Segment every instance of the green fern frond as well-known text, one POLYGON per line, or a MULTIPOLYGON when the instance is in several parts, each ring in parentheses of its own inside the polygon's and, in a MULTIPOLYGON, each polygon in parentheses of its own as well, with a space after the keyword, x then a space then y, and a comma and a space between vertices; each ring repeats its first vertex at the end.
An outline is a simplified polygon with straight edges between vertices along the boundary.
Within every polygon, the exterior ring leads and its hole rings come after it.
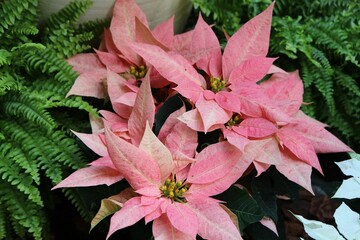
MULTIPOLYGON (((301 66, 300 70, 300 74, 302 79, 304 83, 304 87, 306 88, 310 87, 313 83, 314 79, 312 75, 312 72, 316 71, 316 66, 314 66, 309 60, 308 62, 305 58, 301 58, 303 59, 300 59, 300 66, 301 66)), ((305 93, 303 94, 306 94, 306 90, 305 93)))
POLYGON ((54 158, 54 160, 60 163, 64 166, 67 166, 75 170, 81 168, 85 167, 86 162, 85 158, 83 154, 80 150, 78 145, 76 143, 75 138, 70 138, 62 131, 56 131, 50 134, 48 138, 53 141, 54 144, 52 146, 48 146, 52 151, 57 153, 57 154, 54 158))
POLYGON ((304 89, 303 102, 306 103, 301 106, 301 110, 306 114, 310 116, 315 118, 317 110, 316 111, 316 106, 314 103, 313 95, 311 92, 311 88, 306 88, 304 89))
POLYGON ((356 97, 360 97, 360 88, 356 80, 350 76, 351 75, 346 74, 338 68, 335 70, 334 76, 336 83, 344 88, 344 90, 352 92, 355 96, 356 97))
POLYGON ((23 59, 26 63, 26 67, 29 72, 37 71, 41 71, 43 73, 50 74, 54 74, 54 79, 62 82, 69 85, 69 87, 72 85, 78 74, 74 71, 73 71, 71 66, 62 58, 58 56, 54 50, 50 48, 43 49, 45 50, 29 51, 22 55, 23 59))
POLYGON ((72 95, 72 97, 60 99, 57 100, 57 99, 50 97, 49 101, 45 106, 46 108, 63 107, 72 108, 76 108, 80 110, 84 110, 93 116, 98 116, 97 109, 95 108, 86 101, 82 100, 82 98, 80 97, 73 97, 72 95))
POLYGON ((22 88, 22 84, 18 81, 8 72, 1 72, 1 68, 0 71, 0 96, 5 94, 10 91, 20 91, 22 88))
POLYGON ((58 29, 58 26, 65 23, 75 24, 79 19, 81 15, 83 15, 91 5, 93 1, 89 0, 81 0, 77 1, 73 1, 71 2, 66 6, 58 12, 50 16, 46 23, 46 27, 47 31, 51 32, 53 28, 54 29, 58 29))
POLYGON ((6 1, 1 2, 0 9, 0 14, 2 17, 0 24, 0 33, 2 33, 15 23, 16 20, 20 20, 22 15, 26 8, 28 8, 28 2, 19 0, 11 1, 8 0, 6 1), (18 6, 19 7, 15 7, 13 6, 18 6))
MULTIPOLYGON (((12 140, 8 140, 8 141, 2 144, 2 148, 1 153, 1 155, 2 153, 4 158, 8 158, 11 163, 11 164, 16 163, 20 168, 22 170, 20 171, 30 175, 33 181, 38 185, 40 184, 40 176, 38 167, 36 161, 32 161, 34 160, 33 156, 30 156, 34 153, 30 152, 27 152, 28 148, 31 152, 33 150, 28 147, 29 146, 20 146, 27 143, 27 142, 22 139, 16 140, 17 141, 12 140)), ((16 132, 18 136, 23 136, 27 133, 20 134, 19 132, 16 132)), ((7 175, 6 174, 5 172, 3 176, 7 175)), ((2 131, 4 130, 3 128, 2 131)), ((6 128, 5 131, 7 130, 6 128)))
POLYGON ((10 65, 11 63, 11 53, 8 51, 4 49, 0 49, 0 67, 4 65, 10 65))
POLYGON ((24 170, 24 166, 29 165, 29 160, 24 152, 14 144, 7 143, 9 144, 1 144, 6 149, 1 150, 2 160, 0 164, 0 174, 2 179, 5 180, 15 187, 21 192, 28 196, 28 199, 39 206, 43 206, 43 201, 42 201, 38 187, 34 182, 31 176, 36 174, 29 175, 27 172, 32 171, 33 174, 35 170, 24 170))
POLYGON ((36 0, 26 0, 28 1, 20 0, 5 0, 1 2, 0 3, 0 16, 2 16, 1 20, 0 21, 0 35, 7 31, 6 30, 10 29, 18 22, 20 22, 24 20, 24 16, 28 18, 29 18, 29 15, 37 16, 37 9, 38 1, 36 0))
POLYGON ((308 35, 312 35, 317 45, 323 45, 327 49, 332 49, 335 53, 340 55, 344 57, 346 61, 349 61, 359 67, 360 65, 357 58, 358 53, 354 52, 352 44, 348 42, 347 37, 347 32, 340 28, 330 28, 328 23, 321 20, 311 20, 306 26, 306 30, 308 35))
POLYGON ((0 99, 0 111, 6 115, 10 117, 20 118, 36 123, 40 126, 48 130, 54 129, 56 126, 56 124, 49 113, 45 111, 41 103, 31 98, 26 95, 21 95, 17 93, 12 92, 7 94, 0 99))
POLYGON ((302 52, 310 59, 312 60, 311 54, 311 50, 309 48, 312 39, 309 35, 305 34, 304 26, 300 23, 303 18, 299 16, 296 20, 289 16, 284 17, 273 17, 273 24, 275 32, 273 38, 271 38, 271 53, 274 54, 282 53, 292 59, 298 58, 299 53, 302 52))
POLYGON ((35 35, 39 33, 39 29, 35 26, 34 25, 27 22, 23 23, 20 23, 14 26, 11 30, 13 34, 24 35, 35 35))
MULTIPOLYGON (((45 102, 46 101, 59 101, 62 99, 64 99, 71 86, 60 81, 46 81, 44 77, 40 77, 33 81, 29 87, 29 91, 33 92, 34 94, 45 102)), ((73 75, 75 76, 70 76, 68 81, 72 82, 75 80, 77 75, 73 75), (70 77, 73 77, 72 80, 70 77)))
MULTIPOLYGON (((102 36, 104 29, 105 28, 109 28, 110 24, 110 19, 97 19, 95 20, 94 20, 86 22, 79 24, 75 30, 75 34, 82 34, 91 32, 98 39, 94 39, 97 41, 100 40, 100 36, 102 36)), ((98 45, 97 43, 96 46, 98 45)))
MULTIPOLYGON (((7 217, 6 215, 6 211, 3 207, 1 208, 0 209, 0 239, 5 239, 5 238, 7 234, 6 217, 7 217)), ((0 200, 0 206, 3 206, 3 204, 0 200)))
MULTIPOLYGON (((42 239, 42 229, 41 225, 44 220, 44 214, 42 208, 32 202, 28 202, 26 197, 21 193, 17 191, 7 182, 1 181, 0 184, 0 202, 4 204, 4 209, 6 209, 9 213, 7 221, 11 221, 13 224, 16 223, 27 229, 34 239, 38 240, 42 239)), ((17 234, 24 237, 25 237, 29 234, 21 234, 22 229, 15 226, 14 229, 17 230, 17 234)))
POLYGON ((86 204, 83 200, 79 194, 78 190, 76 188, 70 189, 72 188, 63 188, 62 191, 67 199, 73 204, 84 220, 89 221, 91 220, 93 216, 90 215, 86 204))
POLYGON ((64 131, 55 131, 48 134, 43 130, 39 128, 33 123, 29 123, 26 129, 23 123, 16 121, 10 122, 3 121, 3 123, 7 123, 7 127, 5 129, 13 140, 18 142, 24 150, 28 153, 28 157, 32 159, 32 161, 36 162, 38 168, 44 169, 46 176, 56 184, 61 181, 62 177, 61 175, 65 165, 73 169, 78 169, 85 166, 85 160, 82 152, 76 142, 74 138, 70 138, 64 131), (42 144, 46 142, 46 145, 42 144))
POLYGON ((94 35, 90 32, 79 34, 75 34, 75 30, 72 23, 68 22, 62 24, 58 26, 58 29, 54 30, 49 34, 48 41, 46 41, 47 45, 54 49, 59 55, 63 57, 68 58, 78 53, 84 52, 92 48, 88 43, 93 39, 94 35))

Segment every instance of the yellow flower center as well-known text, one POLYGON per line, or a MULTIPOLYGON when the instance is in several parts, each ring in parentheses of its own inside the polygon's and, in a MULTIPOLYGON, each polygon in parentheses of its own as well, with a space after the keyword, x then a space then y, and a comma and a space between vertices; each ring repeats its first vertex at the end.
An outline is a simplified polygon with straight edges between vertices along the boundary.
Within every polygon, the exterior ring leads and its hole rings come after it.
POLYGON ((211 77, 210 80, 210 90, 216 93, 217 92, 221 91, 223 88, 224 90, 224 88, 226 84, 225 80, 223 80, 219 78, 215 78, 211 77))
POLYGON ((160 187, 160 191, 161 191, 163 196, 169 198, 173 201, 179 202, 182 203, 186 202, 186 200, 184 196, 183 196, 186 191, 188 190, 185 184, 181 181, 176 181, 169 178, 170 179, 167 179, 164 185, 160 187))
POLYGON ((147 71, 146 67, 142 65, 139 67, 135 66, 131 66, 129 72, 132 75, 137 79, 139 78, 143 78, 145 75, 147 71))
POLYGON ((230 119, 226 124, 226 126, 232 127, 230 126, 236 126, 240 124, 242 120, 239 114, 235 113, 234 113, 232 117, 230 119))

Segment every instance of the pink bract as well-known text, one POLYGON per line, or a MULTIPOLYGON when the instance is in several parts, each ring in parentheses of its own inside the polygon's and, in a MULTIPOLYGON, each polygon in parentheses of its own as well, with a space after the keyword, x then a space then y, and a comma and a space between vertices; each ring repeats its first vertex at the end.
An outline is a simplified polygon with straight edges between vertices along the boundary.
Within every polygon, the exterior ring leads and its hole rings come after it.
POLYGON ((203 192, 194 190, 197 186, 207 183, 216 182, 221 179, 226 179, 233 166, 241 156, 241 152, 226 142, 211 145, 196 156, 196 162, 189 168, 186 179, 179 179, 174 171, 174 161, 169 150, 161 143, 147 126, 142 140, 138 148, 116 136, 107 129, 106 134, 110 156, 118 170, 122 173, 139 196, 129 199, 119 211, 112 216, 108 237, 117 230, 131 225, 144 217, 146 222, 154 220, 153 231, 156 235, 169 235, 175 228, 179 235, 193 240, 197 234, 206 239, 242 239, 238 230, 231 220, 228 214, 223 209, 216 200, 209 196, 218 194, 229 187, 233 182, 221 181, 227 185, 210 195, 203 192), (178 199, 167 195, 163 189, 169 181, 179 184, 179 189, 186 189, 178 199), (226 160, 220 167, 214 169, 214 156, 223 154, 226 160))

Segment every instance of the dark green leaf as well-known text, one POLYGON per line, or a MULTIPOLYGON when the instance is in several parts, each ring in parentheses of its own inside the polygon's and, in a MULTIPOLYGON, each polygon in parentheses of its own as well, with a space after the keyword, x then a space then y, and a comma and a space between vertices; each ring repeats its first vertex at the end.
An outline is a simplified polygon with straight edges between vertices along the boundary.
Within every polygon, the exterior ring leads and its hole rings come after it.
POLYGON ((220 199, 226 201, 226 205, 231 211, 237 215, 239 222, 239 226, 241 231, 243 231, 245 227, 252 223, 258 222, 264 217, 264 213, 255 200, 251 197, 246 189, 241 189, 238 187, 232 186, 225 192, 219 196, 220 199))
POLYGON ((264 226, 260 223, 255 223, 250 225, 249 225, 246 230, 246 232, 250 235, 252 240, 265 240, 263 239, 270 240, 278 240, 279 238, 276 234, 269 229, 264 226))
POLYGON ((271 167, 268 171, 269 175, 271 178, 274 184, 274 189, 276 194, 279 195, 285 195, 293 199, 297 199, 300 186, 294 183, 289 180, 284 176, 277 171, 274 167, 271 167))
POLYGON ((252 187, 254 199, 256 200, 258 204, 266 215, 270 217, 276 222, 278 217, 277 214, 277 206, 276 197, 271 179, 266 172, 257 177, 252 181, 252 187))

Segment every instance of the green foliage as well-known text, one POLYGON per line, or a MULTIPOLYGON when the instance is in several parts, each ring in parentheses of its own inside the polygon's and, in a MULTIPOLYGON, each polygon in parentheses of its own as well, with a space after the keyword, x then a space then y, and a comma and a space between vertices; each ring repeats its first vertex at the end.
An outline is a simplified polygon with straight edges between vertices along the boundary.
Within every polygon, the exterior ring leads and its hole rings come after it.
POLYGON ((258 222, 264 217, 264 213, 255 200, 251 197, 246 189, 241 189, 238 187, 232 186, 226 191, 221 195, 220 199, 226 201, 226 206, 237 216, 239 223, 239 227, 242 232, 248 225, 253 223, 258 222))
MULTIPOLYGON (((38 28, 38 0, 5 0, 0 2, 0 136, 0 239, 48 239, 48 215, 45 211, 46 206, 51 205, 50 198, 43 197, 50 194, 50 189, 45 187, 49 185, 53 186, 74 170, 86 166, 86 155, 76 142, 74 136, 69 130, 69 126, 79 125, 84 132, 90 127, 83 122, 88 122, 88 114, 96 115, 97 111, 94 107, 80 97, 64 98, 78 75, 65 60, 72 55, 89 50, 96 34, 103 29, 105 22, 99 21, 76 26, 76 22, 80 15, 84 13, 91 3, 89 0, 77 1, 50 18, 43 28, 38 28)), ((64 195, 76 206, 84 218, 89 217, 86 207, 77 191, 64 191, 64 195)))
MULTIPOLYGON (((360 45, 359 41, 360 19, 357 3, 339 0, 313 1, 305 1, 299 2, 287 0, 279 0, 275 3, 272 26, 272 32, 269 55, 279 57, 277 65, 288 71, 299 69, 305 87, 304 102, 309 104, 304 104, 302 110, 306 113, 331 126, 331 131, 342 140, 352 147, 356 151, 360 151, 360 136, 357 131, 360 127, 360 101, 359 94, 360 86, 358 81, 359 77, 359 61, 360 45)), ((193 0, 195 8, 202 12, 210 24, 215 23, 215 30, 222 40, 222 45, 227 42, 222 32, 222 28, 230 35, 236 31, 241 25, 265 9, 273 1, 269 0, 259 0, 253 1, 249 0, 227 1, 213 0, 209 1, 201 0, 193 0)))

